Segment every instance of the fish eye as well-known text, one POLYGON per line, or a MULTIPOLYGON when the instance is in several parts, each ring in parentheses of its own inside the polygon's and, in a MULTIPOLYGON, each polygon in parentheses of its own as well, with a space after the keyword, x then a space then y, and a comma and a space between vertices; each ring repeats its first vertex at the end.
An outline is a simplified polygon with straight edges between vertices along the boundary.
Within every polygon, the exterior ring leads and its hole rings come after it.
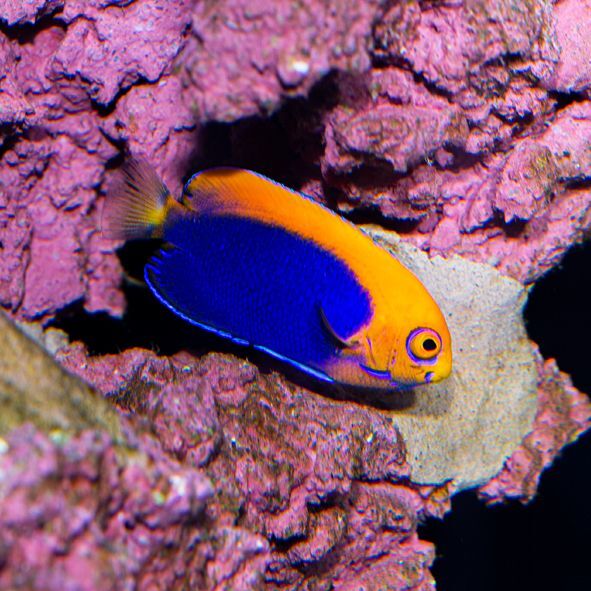
POLYGON ((433 360, 441 351, 442 344, 440 336, 433 330, 426 328, 417 328, 410 333, 406 343, 407 352, 412 359, 417 362, 433 360))
POLYGON ((431 338, 428 338, 423 341, 422 346, 424 350, 429 351, 433 351, 437 348, 437 344, 435 340, 431 338))

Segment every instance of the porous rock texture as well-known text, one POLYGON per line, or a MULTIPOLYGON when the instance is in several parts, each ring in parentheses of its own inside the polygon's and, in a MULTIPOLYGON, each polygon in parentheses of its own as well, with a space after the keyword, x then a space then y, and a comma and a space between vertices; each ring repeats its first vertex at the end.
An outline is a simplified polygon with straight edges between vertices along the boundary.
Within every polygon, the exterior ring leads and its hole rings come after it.
MULTIPOLYGON (((227 150, 226 161, 238 165, 274 162, 276 178, 291 178, 313 196, 360 219, 380 219, 385 226, 404 230, 404 240, 435 256, 462 255, 528 285, 558 263, 568 248, 588 235, 591 224, 589 64, 587 47, 591 5, 587 0, 368 1, 292 2, 176 0, 1 0, 0 5, 0 306, 23 326, 47 325, 68 306, 118 316, 125 310, 117 245, 100 236, 100 211, 113 174, 127 151, 148 158, 174 191, 208 149, 227 150), (267 143, 269 130, 280 132, 282 149, 267 143), (207 142, 213 130, 227 141, 220 147, 207 142)), ((212 354, 199 359, 182 351, 168 358, 140 348, 93 358, 79 342, 59 348, 58 361, 104 394, 116 410, 104 407, 94 421, 86 410, 97 395, 51 363, 48 356, 2 320, 2 373, 0 392, 16 409, 2 427, 0 446, 0 586, 13 589, 432 589, 433 545, 417 539, 416 522, 426 516, 442 516, 460 479, 428 486, 412 480, 411 447, 390 420, 399 410, 382 410, 364 401, 339 400, 295 386, 277 374, 263 374, 241 358, 212 354), (49 420, 39 420, 39 396, 26 396, 37 387, 47 394, 49 420), (31 364, 5 351, 16 346, 31 364)), ((590 405, 551 361, 537 360, 537 414, 529 432, 495 479, 479 489, 486 500, 531 499, 541 470, 589 425, 590 405)))
POLYGON ((517 499, 523 502, 532 499, 536 492, 539 479, 542 472, 565 445, 573 441, 591 426, 589 398, 574 388, 569 377, 558 369, 554 360, 543 361, 538 354, 538 371, 539 375, 538 394, 538 409, 532 429, 506 463, 498 475, 479 489, 479 493, 488 503, 497 503, 507 499, 517 499))
POLYGON ((369 228, 370 235, 393 254, 419 277, 436 300, 446 316, 453 339, 454 365, 452 375, 441 383, 413 388, 411 402, 392 416, 392 423, 400 430, 407 447, 407 456, 413 481, 428 484, 452 481, 456 490, 482 484, 498 473, 507 458, 530 430, 537 406, 537 374, 536 359, 532 345, 528 340, 522 317, 526 291, 518 281, 502 275, 493 267, 454 256, 444 259, 438 256, 430 258, 409 244, 395 238, 392 233, 369 228))
POLYGON ((131 415, 138 427, 154 433, 166 452, 189 466, 200 467, 217 493, 207 503, 207 515, 217 529, 237 525, 259 534, 269 545, 264 576, 269 588, 359 588, 370 584, 377 568, 384 571, 392 587, 427 589, 433 582, 428 567, 433 558, 433 546, 417 539, 416 526, 419 517, 444 514, 449 498, 446 485, 430 488, 410 483, 404 443, 385 412, 374 411, 354 402, 333 400, 293 386, 277 374, 262 376, 251 363, 213 353, 198 361, 183 353, 166 359, 135 349, 120 355, 88 359, 80 346, 61 351, 59 358, 65 366, 98 387, 131 415))

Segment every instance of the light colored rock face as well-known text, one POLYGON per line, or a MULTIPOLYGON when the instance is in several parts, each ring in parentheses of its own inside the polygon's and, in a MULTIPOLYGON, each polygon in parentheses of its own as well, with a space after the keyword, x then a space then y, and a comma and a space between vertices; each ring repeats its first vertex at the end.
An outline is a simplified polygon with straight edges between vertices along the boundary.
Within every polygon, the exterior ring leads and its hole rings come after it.
POLYGON ((369 233, 392 252, 420 278, 445 313, 452 336, 454 360, 452 375, 442 383, 420 387, 408 396, 409 406, 397 412, 392 420, 405 438, 413 482, 429 484, 452 480, 460 489, 484 483, 497 473, 531 428, 536 409, 537 373, 533 349, 527 338, 521 312, 528 293, 519 282, 501 275, 491 266, 471 262, 456 256, 446 259, 438 257, 432 259, 412 246, 399 240, 394 234, 368 228, 369 233))
MULTIPOLYGON (((119 419, 112 406, 86 384, 63 370, 50 355, 13 325, 9 318, 0 311, 0 409, 0 438, 5 436, 24 423, 31 423, 46 432, 78 433, 85 429, 95 429, 104 431, 115 441, 120 444, 123 440, 119 419)), ((52 347, 51 340, 56 331, 49 331, 45 347, 52 347)), ((41 341, 43 333, 38 332, 36 336, 41 341)), ((27 330, 32 331, 30 324, 27 330)))

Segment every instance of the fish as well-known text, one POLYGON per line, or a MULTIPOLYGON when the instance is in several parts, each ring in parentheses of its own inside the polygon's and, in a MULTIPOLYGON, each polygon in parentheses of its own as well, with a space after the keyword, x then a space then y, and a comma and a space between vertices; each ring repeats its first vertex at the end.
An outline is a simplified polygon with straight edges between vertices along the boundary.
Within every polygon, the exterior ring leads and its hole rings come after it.
POLYGON ((193 325, 239 345, 260 351, 322 382, 346 386, 396 391, 427 383, 436 383, 450 376, 452 365, 451 336, 442 311, 417 276, 351 222, 307 196, 255 172, 241 168, 221 167, 197 172, 186 183, 179 199, 174 197, 152 167, 143 160, 131 159, 123 168, 118 186, 107 198, 103 216, 103 228, 108 237, 120 240, 159 239, 163 245, 144 266, 144 279, 154 296, 172 313, 193 325))

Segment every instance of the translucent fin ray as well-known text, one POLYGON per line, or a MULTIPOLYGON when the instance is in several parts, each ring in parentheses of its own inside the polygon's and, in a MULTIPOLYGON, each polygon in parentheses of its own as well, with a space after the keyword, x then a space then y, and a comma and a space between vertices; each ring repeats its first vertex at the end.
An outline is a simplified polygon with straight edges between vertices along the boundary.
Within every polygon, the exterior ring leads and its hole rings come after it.
POLYGON ((107 198, 103 212, 102 221, 102 231, 107 238, 125 240, 154 237, 166 218, 169 205, 173 199, 170 193, 151 165, 142 160, 132 159, 126 163, 122 169, 120 177, 107 198))

